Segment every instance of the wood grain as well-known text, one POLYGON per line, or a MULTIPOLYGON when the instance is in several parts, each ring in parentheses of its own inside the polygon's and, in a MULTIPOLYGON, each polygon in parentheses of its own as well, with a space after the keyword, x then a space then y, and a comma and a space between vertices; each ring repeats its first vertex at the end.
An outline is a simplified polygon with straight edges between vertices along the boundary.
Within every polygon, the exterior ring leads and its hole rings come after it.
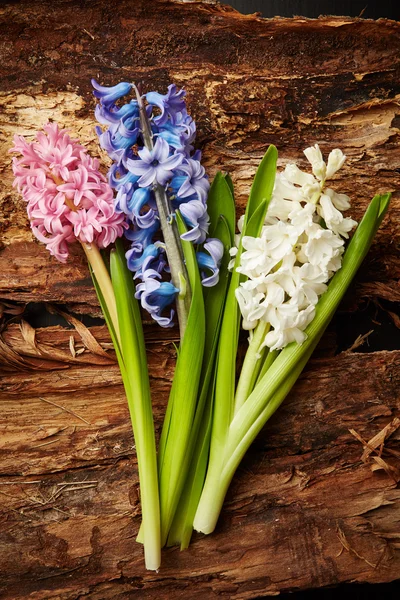
MULTIPOLYGON (((154 574, 144 572, 141 547, 134 541, 141 517, 135 451, 119 372, 105 326, 89 327, 106 354, 86 349, 78 333, 65 325, 33 330, 23 319, 4 312, 0 337, 1 515, 0 526, 0 590, 5 599, 99 600, 141 598, 231 598, 239 600, 349 581, 387 582, 400 577, 400 493, 394 476, 361 460, 363 446, 348 430, 353 429, 366 441, 399 415, 399 350, 360 353, 347 350, 335 356, 343 334, 336 319, 283 407, 259 436, 234 479, 216 533, 206 537, 196 535, 189 551, 165 550, 161 572, 154 574)), ((233 174, 239 211, 243 208, 256 167, 269 142, 278 145, 280 167, 293 160, 305 167, 301 150, 318 141, 324 153, 340 146, 349 159, 332 186, 352 196, 352 217, 359 218, 375 192, 394 191, 390 212, 340 312, 354 316, 354 338, 381 326, 367 308, 374 305, 398 324, 399 281, 400 85, 400 23, 386 20, 373 21, 335 17, 262 20, 213 3, 125 0, 113 5, 103 0, 93 2, 25 0, 0 7, 0 174, 0 301, 4 311, 32 302, 53 303, 85 315, 100 315, 83 255, 77 247, 66 265, 59 264, 32 238, 22 201, 13 189, 9 150, 14 133, 30 136, 50 119, 72 130, 108 166, 95 141, 91 76, 107 85, 126 79, 142 84, 144 90, 163 89, 172 81, 186 88, 190 110, 198 125, 198 142, 210 177, 220 168, 233 174)), ((157 430, 161 425, 174 367, 176 333, 145 326, 157 430)), ((385 443, 383 458, 397 468, 399 429, 385 443)))

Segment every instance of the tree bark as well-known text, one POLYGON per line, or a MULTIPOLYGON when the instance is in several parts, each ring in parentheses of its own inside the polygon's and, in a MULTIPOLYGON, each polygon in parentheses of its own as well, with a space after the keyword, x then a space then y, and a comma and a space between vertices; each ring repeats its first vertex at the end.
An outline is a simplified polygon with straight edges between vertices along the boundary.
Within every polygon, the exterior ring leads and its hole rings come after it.
MULTIPOLYGON (((296 589, 333 585, 346 581, 388 582, 400 576, 400 494, 398 489, 399 343, 394 339, 379 342, 380 351, 360 352, 358 336, 384 327, 393 333, 400 323, 395 303, 399 301, 399 223, 400 23, 324 16, 318 19, 263 19, 212 3, 127 0, 112 5, 104 0, 93 2, 26 0, 0 7, 0 59, 2 132, 0 139, 0 301, 3 313, 0 347, 2 378, 0 385, 1 469, 0 590, 6 600, 33 599, 215 598, 223 596, 239 600, 296 589), (162 567, 158 575, 144 572, 141 546, 134 541, 141 521, 136 456, 121 379, 105 326, 73 329, 63 326, 34 329, 13 312, 29 302, 51 303, 85 315, 101 315, 82 252, 77 246, 67 264, 61 265, 33 240, 23 202, 12 187, 9 150, 14 133, 30 136, 50 119, 71 130, 108 167, 95 136, 90 77, 105 85, 127 80, 162 92, 171 81, 186 88, 190 112, 197 122, 198 140, 210 178, 219 169, 232 173, 239 211, 243 209, 257 164, 270 143, 278 146, 280 167, 291 161, 306 167, 301 150, 318 142, 324 154, 339 146, 348 158, 332 186, 352 197, 352 217, 359 219, 375 192, 394 191, 391 209, 341 310, 288 399, 251 448, 230 489, 217 530, 210 536, 195 535, 190 550, 180 553, 176 547, 164 551, 162 567), (362 461, 363 444, 391 422, 391 435, 362 461)), ((157 430, 161 425, 174 368, 176 332, 145 325, 157 430)))

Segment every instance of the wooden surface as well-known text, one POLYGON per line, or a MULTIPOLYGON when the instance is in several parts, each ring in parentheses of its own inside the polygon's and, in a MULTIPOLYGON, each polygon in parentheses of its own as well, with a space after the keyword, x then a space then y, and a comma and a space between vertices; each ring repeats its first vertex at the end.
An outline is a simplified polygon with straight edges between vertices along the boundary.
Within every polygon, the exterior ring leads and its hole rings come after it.
MULTIPOLYGON (((282 591, 334 585, 346 581, 382 582, 400 578, 400 496, 398 474, 399 361, 396 304, 399 300, 399 253, 400 89, 400 23, 383 20, 377 22, 340 18, 264 20, 209 3, 151 1, 39 2, 7 3, 0 8, 0 115, 0 186, 0 301, 4 312, 0 342, 1 379, 0 386, 1 467, 0 488, 0 592, 5 599, 99 600, 141 598, 254 598, 282 591), (255 168, 269 142, 278 145, 281 166, 294 159, 302 166, 301 149, 318 141, 325 153, 339 146, 349 158, 333 186, 353 198, 352 217, 359 218, 374 192, 395 191, 391 210, 341 310, 287 401, 253 445, 233 482, 216 532, 210 536, 195 535, 190 550, 167 549, 159 574, 144 572, 141 548, 135 541, 140 519, 135 451, 120 376, 104 326, 89 328, 98 345, 86 333, 64 325, 34 330, 22 317, 11 313, 28 302, 43 302, 92 317, 100 314, 83 257, 77 248, 67 265, 60 265, 32 238, 21 199, 13 192, 9 152, 13 133, 29 135, 50 119, 70 128, 97 155, 90 81, 92 75, 105 85, 125 79, 143 83, 144 90, 163 89, 172 81, 187 88, 189 108, 198 125, 198 139, 210 177, 219 169, 231 171, 241 208, 244 204, 255 168), (391 422, 393 433, 366 458, 359 437, 369 440, 391 422), (353 343, 373 328, 378 352, 353 343), (382 342, 378 332, 385 326, 391 340, 382 342)), ((174 332, 145 327, 157 427, 161 425, 174 365, 174 332)))

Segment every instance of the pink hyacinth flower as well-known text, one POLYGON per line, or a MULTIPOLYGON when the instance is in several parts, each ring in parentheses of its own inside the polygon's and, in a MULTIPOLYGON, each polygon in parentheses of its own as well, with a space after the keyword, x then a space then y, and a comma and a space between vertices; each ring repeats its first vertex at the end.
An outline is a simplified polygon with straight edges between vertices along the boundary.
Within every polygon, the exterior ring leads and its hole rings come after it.
POLYGON ((21 154, 23 158, 13 157, 14 185, 22 195, 27 204, 27 211, 33 233, 38 240, 44 243, 52 255, 62 262, 66 261, 69 253, 68 245, 77 239, 84 244, 94 244, 103 249, 120 237, 127 226, 122 213, 116 212, 113 201, 113 192, 105 178, 99 171, 99 162, 91 157, 83 146, 76 140, 71 139, 66 130, 60 130, 57 124, 49 124, 44 127, 44 131, 37 133, 35 141, 28 142, 21 136, 14 136, 14 147, 9 151, 21 154))

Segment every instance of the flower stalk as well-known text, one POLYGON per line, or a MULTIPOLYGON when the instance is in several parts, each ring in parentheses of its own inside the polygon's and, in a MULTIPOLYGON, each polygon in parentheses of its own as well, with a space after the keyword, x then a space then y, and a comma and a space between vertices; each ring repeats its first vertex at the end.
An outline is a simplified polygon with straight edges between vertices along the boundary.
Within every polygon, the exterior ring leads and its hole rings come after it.
POLYGON ((256 380, 263 364, 263 351, 262 344, 270 328, 270 324, 261 320, 255 329, 248 347, 242 367, 239 380, 236 389, 234 414, 236 414, 246 401, 248 397, 253 389, 256 380))
MULTIPOLYGON (((161 184, 156 182, 153 188, 157 206, 160 223, 164 239, 166 252, 171 273, 171 280, 173 285, 180 291, 184 287, 183 293, 178 293, 176 297, 176 306, 179 324, 181 340, 183 339, 187 323, 191 300, 191 289, 188 275, 184 260, 181 242, 177 227, 176 221, 172 214, 173 212, 168 200, 165 190, 161 184)), ((154 150, 153 137, 143 101, 141 96, 136 86, 133 86, 135 91, 139 109, 141 129, 145 146, 150 151, 154 150)))
POLYGON ((96 244, 92 243, 81 242, 82 247, 98 284, 109 312, 111 321, 115 330, 116 336, 118 343, 121 343, 120 331, 117 312, 116 301, 113 287, 109 273, 105 265, 100 252, 96 244))

